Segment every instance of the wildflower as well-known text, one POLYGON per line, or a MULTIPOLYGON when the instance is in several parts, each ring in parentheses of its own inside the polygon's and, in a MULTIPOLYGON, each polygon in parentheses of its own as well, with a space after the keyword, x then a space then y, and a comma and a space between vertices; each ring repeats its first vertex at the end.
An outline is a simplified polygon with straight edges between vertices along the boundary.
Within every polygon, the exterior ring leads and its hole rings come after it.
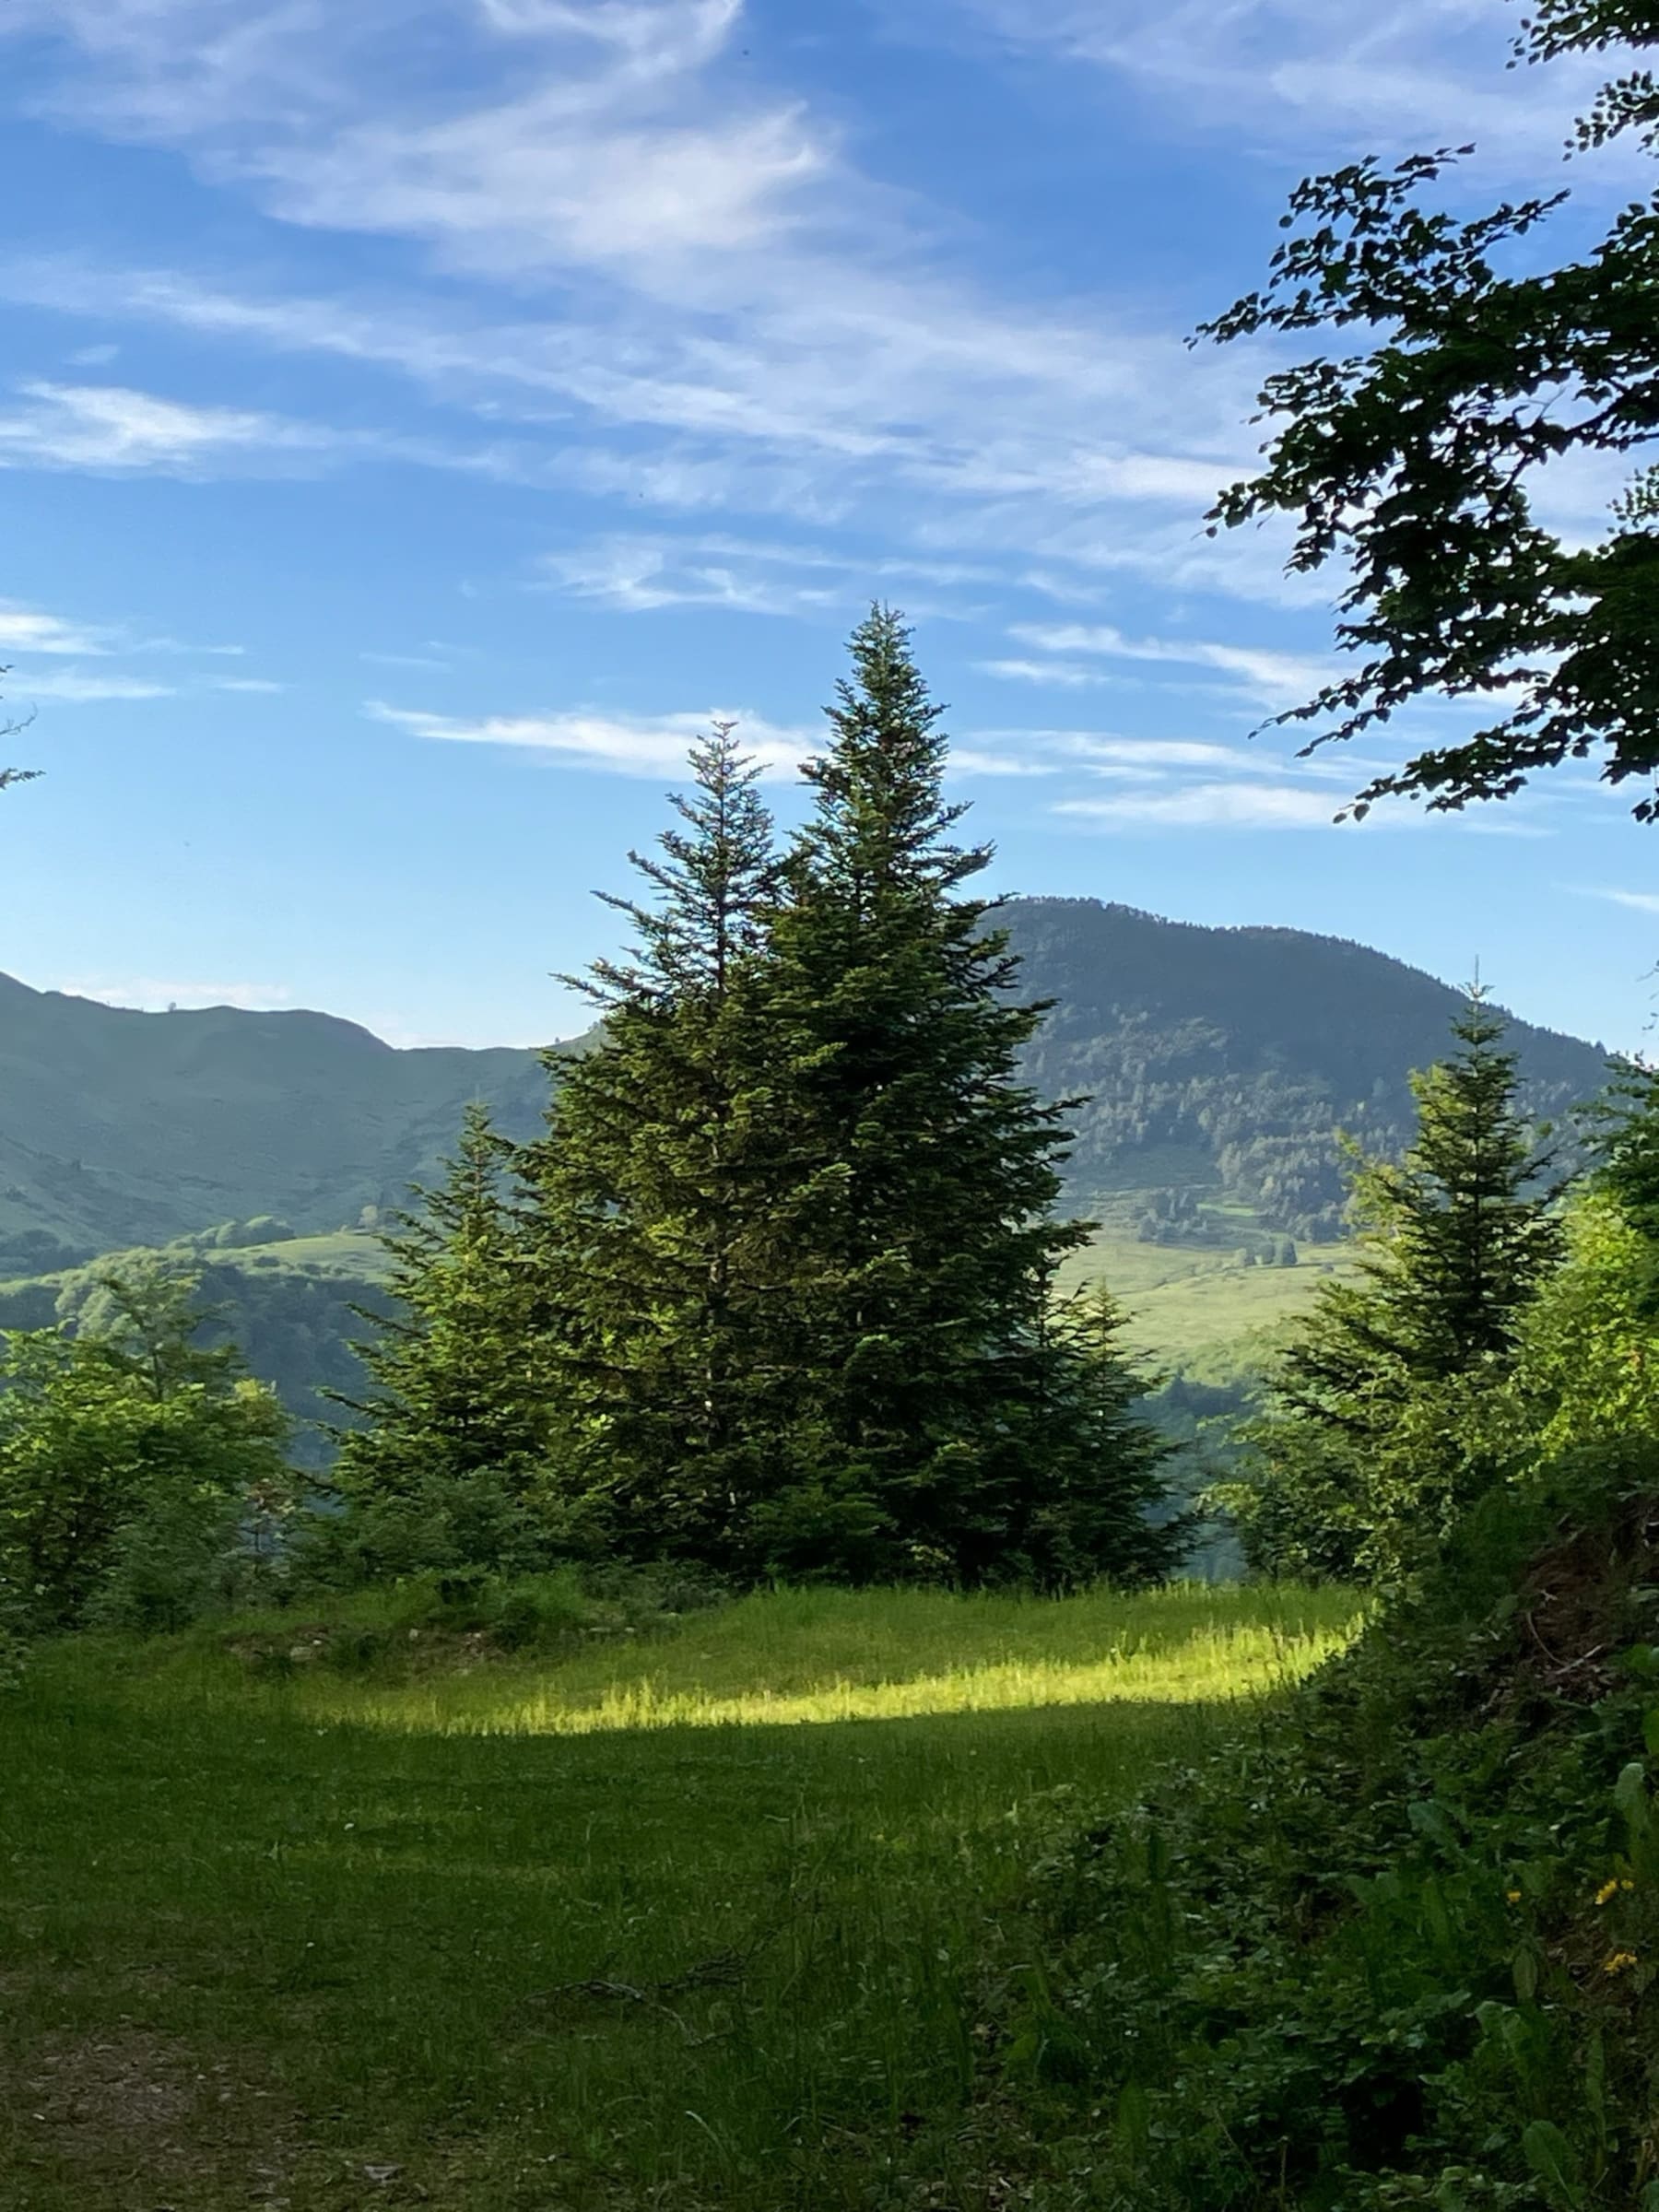
POLYGON ((1511 1888, 1506 1891, 1507 1901, 1512 1904, 1518 1904, 1521 1900, 1523 1892, 1518 1888, 1511 1888))
POLYGON ((1637 1964, 1637 1954, 1628 1950, 1615 1950, 1604 1963, 1603 1971, 1609 1975, 1618 1974, 1637 1964))
POLYGON ((1616 1895, 1620 1886, 1618 1878, 1613 1878, 1605 1883, 1597 1892, 1594 1900, 1597 1907, 1605 1907, 1616 1895))

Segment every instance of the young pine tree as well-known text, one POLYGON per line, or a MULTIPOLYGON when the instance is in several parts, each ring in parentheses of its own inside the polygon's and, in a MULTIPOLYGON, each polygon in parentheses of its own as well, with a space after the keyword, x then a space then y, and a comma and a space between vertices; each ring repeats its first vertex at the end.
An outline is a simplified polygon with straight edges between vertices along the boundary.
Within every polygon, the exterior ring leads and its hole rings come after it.
POLYGON ((788 1173, 800 1198, 791 1239, 789 1310, 796 1325, 797 1393, 790 1493, 772 1509, 769 1539, 781 1570, 982 1580, 1009 1571, 1042 1500, 1044 1476, 1030 1428, 1055 1264, 1087 1231, 1054 1220, 1064 1106, 1044 1104, 1018 1079, 1017 1057, 1047 1010, 1012 998, 1018 966, 984 900, 965 892, 990 855, 952 838, 963 810, 941 797, 947 743, 899 616, 877 607, 852 639, 853 671, 830 711, 830 745, 806 771, 817 805, 793 852, 773 930, 768 982, 789 1143, 788 1173))
POLYGON ((541 1387, 559 1414, 559 1482, 571 1504, 626 1553, 751 1571, 749 1524, 758 1498, 776 1475, 769 1406, 780 1384, 770 1316, 789 1213, 772 1170, 777 1113, 765 1040, 769 1022, 761 982, 765 921, 775 881, 771 821, 731 724, 692 750, 693 790, 671 800, 679 820, 659 839, 659 856, 629 855, 650 896, 610 900, 631 925, 632 955, 577 981, 604 1019, 600 1041, 583 1053, 548 1055, 557 1084, 546 1137, 524 1154, 541 1387))
POLYGON ((546 1418, 531 1384, 520 1230, 503 1188, 509 1147, 491 1127, 487 1107, 474 1103, 465 1113, 458 1148, 439 1188, 423 1192, 382 1240, 393 1262, 385 1284, 389 1312, 360 1312, 376 1334, 356 1348, 375 1389, 360 1400, 331 1393, 361 1424, 340 1430, 335 1482, 347 1508, 342 1524, 324 1531, 324 1549, 344 1549, 359 1572, 407 1571, 428 1567, 533 1565, 536 1494, 546 1447, 546 1418))
POLYGON ((1253 1468, 1226 1494, 1243 1524, 1247 1551, 1257 1566, 1344 1576, 1393 1569, 1442 1533, 1481 1484, 1478 1408, 1482 1389, 1504 1378, 1525 1309, 1561 1259, 1562 1237, 1547 1166, 1517 1106, 1517 1056, 1503 1047, 1504 1024, 1477 985, 1453 1026, 1457 1049, 1413 1080, 1418 1133, 1401 1162, 1360 1162, 1351 1202, 1360 1238, 1357 1278, 1329 1283, 1275 1373, 1269 1411, 1253 1431, 1253 1468))
POLYGON ((1192 1516, 1172 1510, 1167 1472, 1175 1448, 1145 1418, 1139 1407, 1157 1382, 1124 1341, 1127 1315, 1109 1291, 1099 1286, 1055 1304, 1040 1353, 1041 1388, 1033 1394, 1029 1450, 1043 1481, 1022 1534, 1024 1575, 1041 1590, 1058 1593, 1105 1576, 1122 1585, 1141 1585, 1163 1581, 1177 1566, 1191 1542, 1192 1516))

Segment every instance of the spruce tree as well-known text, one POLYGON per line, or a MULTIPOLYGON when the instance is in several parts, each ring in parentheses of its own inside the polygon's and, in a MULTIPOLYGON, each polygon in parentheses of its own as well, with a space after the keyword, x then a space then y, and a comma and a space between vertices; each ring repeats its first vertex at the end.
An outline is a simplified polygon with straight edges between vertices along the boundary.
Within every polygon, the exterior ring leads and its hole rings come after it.
POLYGON ((1517 1105, 1517 1055, 1502 1047, 1505 1024, 1477 985, 1453 1026, 1457 1049, 1412 1080, 1419 1127, 1400 1162, 1356 1159, 1352 1206, 1360 1241, 1356 1277, 1328 1284, 1275 1372, 1268 1415, 1253 1430, 1254 1468, 1246 1483, 1230 1488, 1255 1564, 1342 1575, 1398 1565, 1417 1545, 1441 1533, 1480 1484, 1477 1394, 1506 1373, 1524 1311, 1561 1258, 1562 1238, 1547 1162, 1517 1105))
POLYGON ((1040 1589, 1056 1593, 1102 1578, 1131 1587, 1162 1581, 1177 1567, 1191 1540, 1192 1516, 1172 1508, 1168 1475, 1176 1448, 1143 1417, 1142 1403, 1159 1381, 1124 1342, 1128 1316, 1110 1291, 1099 1285, 1054 1304, 1037 1356, 1041 1382, 1029 1406, 1027 1451, 1042 1481, 1019 1537, 1022 1574, 1040 1589))
POLYGON ((750 1514, 761 1488, 776 1476, 764 1409, 780 1379, 769 1316, 789 1210, 767 1165, 775 1147, 775 1101, 768 1068, 762 971, 765 922, 775 877, 771 821, 732 724, 723 724, 692 752, 693 791, 670 800, 680 820, 659 838, 660 857, 629 853, 650 896, 611 900, 634 934, 631 954, 575 981, 603 1018, 602 1035, 588 1051, 547 1056, 557 1085, 545 1139, 524 1153, 541 1388, 559 1411, 560 1481, 568 1498, 629 1555, 675 1558, 746 1571, 750 1514))
POLYGON ((406 1571, 426 1566, 529 1564, 539 1470, 545 1457, 547 1420, 530 1374, 520 1230, 504 1187, 509 1148, 493 1129, 486 1106, 468 1107, 456 1150, 441 1186, 420 1191, 382 1240, 392 1260, 384 1287, 389 1312, 357 1309, 375 1334, 355 1347, 375 1388, 359 1400, 330 1393, 359 1423, 341 1430, 335 1480, 347 1509, 337 1541, 357 1553, 361 1571, 406 1571))
POLYGON ((817 804, 790 856, 785 894, 772 925, 769 988, 788 1134, 787 1174, 799 1196, 789 1258, 799 1379, 791 1493, 771 1513, 770 1539, 780 1569, 984 1580, 1018 1555, 1043 1487, 1029 1430, 1055 1265, 1088 1232, 1054 1220, 1065 1106, 1044 1104, 1018 1078, 1017 1057, 1047 1010, 1013 998, 1018 966, 987 903, 964 889, 988 865, 988 851, 953 841, 963 810, 941 796, 947 742, 899 616, 878 606, 852 639, 853 669, 829 712, 831 743, 805 771, 817 804))

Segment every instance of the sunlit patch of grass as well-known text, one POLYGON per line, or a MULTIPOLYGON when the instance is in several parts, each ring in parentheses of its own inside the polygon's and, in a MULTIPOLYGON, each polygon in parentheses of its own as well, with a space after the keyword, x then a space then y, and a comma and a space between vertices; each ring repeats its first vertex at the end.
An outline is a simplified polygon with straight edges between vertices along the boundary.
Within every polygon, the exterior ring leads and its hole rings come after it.
POLYGON ((0 1711, 0 2199, 33 2212, 208 2212, 285 2201, 289 2212, 357 2212, 367 2202, 446 2212, 865 2212, 879 2199, 878 2162, 924 2112, 951 2112, 971 2086, 985 1979, 1030 1955, 1005 1902, 1069 1826, 1137 1791, 1160 1759, 1198 1759, 1239 1720, 1237 1700, 1302 1671, 1343 1636, 1354 1608, 1334 1594, 1187 1588, 1129 1597, 1101 1592, 1056 1604, 923 1593, 774 1592, 684 1619, 671 1637, 594 1639, 563 1658, 262 1677, 219 1642, 72 1641, 47 1652, 0 1711), (168 2109, 165 2162, 122 2127, 86 2125, 87 2077, 101 2095, 114 2049, 139 2093, 168 2109))
POLYGON ((772 1593, 729 1608, 668 1642, 585 1653, 559 1664, 524 1662, 392 1684, 317 1679, 304 1692, 305 1709, 320 1718, 427 1731, 575 1735, 654 1729, 823 1724, 1111 1703, 1210 1703, 1284 1687, 1343 1646, 1354 1626, 1354 1603, 1342 1594, 1301 1594, 1291 1600, 1196 1585, 1133 1597, 1103 1593, 1055 1604, 928 1594, 772 1593))

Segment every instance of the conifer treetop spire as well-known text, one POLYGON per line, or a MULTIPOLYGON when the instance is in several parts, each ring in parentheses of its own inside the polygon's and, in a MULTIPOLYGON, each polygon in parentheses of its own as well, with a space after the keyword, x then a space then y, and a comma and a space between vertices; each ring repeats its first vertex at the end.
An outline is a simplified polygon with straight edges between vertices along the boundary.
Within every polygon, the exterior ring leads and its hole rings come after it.
POLYGON ((945 841, 967 811, 965 803, 946 804, 941 792, 949 743, 939 725, 947 709, 934 700, 911 652, 912 632, 898 611, 877 602, 849 640, 853 674, 838 680, 834 702, 825 711, 833 734, 830 750, 805 764, 804 778, 818 795, 817 814, 800 841, 808 860, 840 861, 877 884, 894 871, 908 875, 921 861, 924 875, 939 890, 947 890, 989 865, 989 847, 960 848, 945 841))
POLYGON ((776 876, 772 818, 757 788, 762 771, 759 762, 744 751, 735 722, 721 718, 689 750, 693 792, 669 794, 670 803, 686 828, 663 830, 657 841, 662 859, 630 850, 629 862, 658 896, 653 904, 602 891, 601 900, 626 916, 638 936, 632 959, 596 962, 589 977, 560 977, 607 1009, 636 994, 656 999, 699 991, 724 994, 737 961, 756 948, 776 876))

